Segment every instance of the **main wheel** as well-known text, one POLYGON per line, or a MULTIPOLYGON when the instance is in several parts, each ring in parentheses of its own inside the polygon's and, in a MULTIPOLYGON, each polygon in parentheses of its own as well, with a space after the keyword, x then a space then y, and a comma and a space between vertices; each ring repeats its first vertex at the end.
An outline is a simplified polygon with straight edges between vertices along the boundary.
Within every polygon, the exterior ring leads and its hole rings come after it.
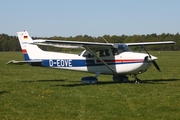
POLYGON ((127 82, 128 81, 128 77, 125 75, 113 75, 113 80, 116 82, 127 82))
POLYGON ((98 82, 98 79, 96 77, 92 76, 85 76, 87 77, 82 77, 81 81, 86 84, 94 84, 98 82))

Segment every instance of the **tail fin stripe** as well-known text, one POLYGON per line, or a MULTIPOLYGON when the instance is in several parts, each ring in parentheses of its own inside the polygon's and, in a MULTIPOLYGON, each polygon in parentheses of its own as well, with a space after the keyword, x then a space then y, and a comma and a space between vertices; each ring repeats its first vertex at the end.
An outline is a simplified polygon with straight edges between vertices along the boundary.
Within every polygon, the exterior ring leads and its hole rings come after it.
POLYGON ((26 60, 30 60, 29 56, 26 50, 27 49, 22 49, 22 53, 23 53, 25 61, 26 60))
POLYGON ((22 49, 22 53, 24 54, 28 54, 27 53, 26 49, 22 49))
POLYGON ((26 60, 30 60, 29 55, 27 54, 23 54, 24 56, 25 61, 26 60))

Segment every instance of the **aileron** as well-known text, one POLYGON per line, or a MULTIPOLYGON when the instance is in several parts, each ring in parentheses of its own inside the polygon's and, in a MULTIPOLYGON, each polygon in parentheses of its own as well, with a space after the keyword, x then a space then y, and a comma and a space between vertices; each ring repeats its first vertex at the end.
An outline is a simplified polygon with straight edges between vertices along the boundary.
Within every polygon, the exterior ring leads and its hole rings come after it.
POLYGON ((134 43, 125 43, 126 45, 131 46, 135 46, 148 45, 156 45, 169 44, 175 44, 175 42, 173 41, 164 41, 162 42, 148 42, 134 43))

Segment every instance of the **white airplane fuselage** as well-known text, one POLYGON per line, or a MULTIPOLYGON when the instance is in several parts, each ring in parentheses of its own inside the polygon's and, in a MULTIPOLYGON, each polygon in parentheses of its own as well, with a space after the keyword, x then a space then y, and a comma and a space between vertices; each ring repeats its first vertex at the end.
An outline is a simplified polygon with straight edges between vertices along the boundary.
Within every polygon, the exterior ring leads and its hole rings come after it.
MULTIPOLYGON (((69 54, 65 53, 53 52, 44 51, 40 50, 36 51, 36 49, 31 49, 31 51, 22 50, 25 58, 33 58, 33 60, 41 60, 42 62, 42 64, 40 64, 44 67, 47 67, 63 69, 72 70, 83 71, 88 72, 106 74, 126 74, 124 75, 133 74, 138 74, 144 72, 150 67, 151 63, 151 61, 145 62, 145 57, 149 55, 142 53, 127 52, 124 52, 118 55, 113 56, 113 55, 101 57, 101 59, 107 63, 116 73, 114 73, 105 65, 100 61, 94 57, 91 58, 83 57, 81 53, 81 55, 75 54, 69 54)), ((31 48, 33 46, 32 44, 31 48)))

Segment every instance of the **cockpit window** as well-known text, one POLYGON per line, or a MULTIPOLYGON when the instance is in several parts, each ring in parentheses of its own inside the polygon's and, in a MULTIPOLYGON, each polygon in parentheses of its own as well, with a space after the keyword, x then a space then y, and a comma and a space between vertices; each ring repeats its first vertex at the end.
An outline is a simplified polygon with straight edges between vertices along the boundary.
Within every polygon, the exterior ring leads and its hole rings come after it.
POLYGON ((118 47, 118 49, 120 53, 123 52, 131 52, 131 50, 127 45, 123 44, 119 44, 118 47))
MULTIPOLYGON (((92 51, 99 57, 107 57, 113 55, 113 56, 118 55, 124 52, 132 52, 130 48, 125 44, 117 44, 117 48, 106 49, 94 50, 92 51)), ((84 52, 79 53, 79 56, 81 56, 89 58, 93 58, 95 56, 88 51, 86 50, 82 51, 84 52)))
POLYGON ((119 44, 118 47, 119 48, 113 48, 112 51, 113 55, 117 55, 123 52, 131 52, 131 50, 127 45, 123 44, 119 44))

